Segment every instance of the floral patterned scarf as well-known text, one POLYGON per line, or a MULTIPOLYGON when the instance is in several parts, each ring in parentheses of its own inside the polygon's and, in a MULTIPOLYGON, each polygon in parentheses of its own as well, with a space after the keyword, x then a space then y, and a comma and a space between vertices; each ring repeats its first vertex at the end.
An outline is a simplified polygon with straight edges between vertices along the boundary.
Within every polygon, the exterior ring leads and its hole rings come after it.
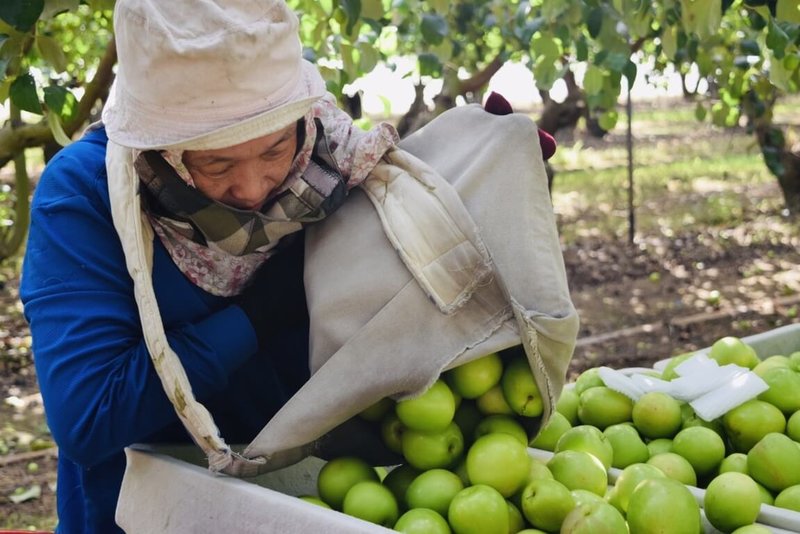
POLYGON ((188 279, 209 293, 221 296, 231 296, 239 293, 260 265, 279 250, 281 239, 330 214, 344 202, 348 191, 362 182, 386 152, 398 142, 398 135, 391 125, 384 123, 367 132, 360 130, 346 113, 337 107, 334 97, 329 94, 314 104, 302 121, 301 144, 285 181, 271 196, 260 212, 241 210, 210 199, 195 188, 191 175, 182 162, 182 151, 172 150, 142 152, 136 159, 135 167, 142 184, 143 207, 155 231, 175 263, 188 279))

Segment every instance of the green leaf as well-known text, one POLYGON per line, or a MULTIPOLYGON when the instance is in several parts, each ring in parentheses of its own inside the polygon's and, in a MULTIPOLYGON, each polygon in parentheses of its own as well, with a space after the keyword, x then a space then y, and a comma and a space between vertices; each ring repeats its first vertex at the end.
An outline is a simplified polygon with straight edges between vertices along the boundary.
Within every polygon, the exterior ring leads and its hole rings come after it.
POLYGON ((542 2, 541 9, 542 16, 552 23, 554 21, 569 8, 569 3, 565 0, 549 0, 542 2))
POLYGON ((450 2, 447 0, 428 0, 428 3, 433 11, 437 13, 445 13, 448 11, 450 2))
POLYGON ((63 147, 71 143, 72 141, 66 134, 62 127, 61 120, 56 113, 48 112, 46 115, 46 119, 56 142, 63 147))
POLYGON ((439 15, 431 14, 423 14, 421 22, 420 29, 423 39, 428 43, 435 45, 440 44, 444 38, 448 33, 448 26, 446 20, 439 15))
POLYGON ((621 73, 626 77, 629 87, 633 86, 635 82, 637 74, 637 67, 635 63, 629 59, 626 64, 621 73))
POLYGON ((367 18, 375 20, 379 20, 383 17, 385 12, 382 0, 363 0, 361 10, 361 17, 367 18))
POLYGON ((589 51, 588 44, 584 36, 581 36, 575 44, 576 60, 580 62, 584 62, 588 60, 589 55, 589 51))
POLYGON ((71 110, 68 103, 71 93, 64 87, 56 85, 51 85, 43 89, 44 97, 44 102, 48 110, 59 115, 59 116, 64 117, 70 114, 71 110))
POLYGON ((380 59, 380 55, 376 49, 372 44, 365 42, 359 42, 357 46, 360 55, 358 67, 360 72, 366 74, 372 71, 375 67, 380 59))
POLYGON ((89 5, 93 11, 106 11, 113 10, 115 4, 115 0, 87 0, 89 5))
POLYGON ((587 29, 591 37, 596 39, 600 33, 602 28, 604 17, 603 11, 602 7, 599 6, 592 9, 589 14, 587 18, 587 29))
POLYGON ((442 43, 436 46, 432 47, 430 51, 434 53, 439 57, 441 61, 445 63, 449 60, 454 57, 454 45, 451 39, 445 39, 442 43))
POLYGON ((739 42, 739 46, 742 53, 748 55, 754 55, 761 56, 761 51, 757 41, 754 39, 744 39, 739 42))
POLYGON ((598 123, 600 127, 609 132, 613 130, 618 120, 618 112, 611 110, 613 111, 607 111, 601 114, 598 118, 598 123))
POLYGON ((392 108, 392 101, 387 97, 383 95, 377 95, 381 102, 383 107, 383 116, 387 117, 391 116, 392 108))
POLYGON ((22 110, 37 114, 42 114, 42 108, 37 93, 36 84, 32 75, 27 72, 19 76, 13 81, 9 89, 9 95, 12 103, 22 110))
POLYGON ((555 28, 555 30, 552 35, 557 38, 560 42, 564 43, 568 43, 573 40, 572 35, 570 29, 567 25, 560 25, 555 28))
POLYGON ((701 102, 697 102, 694 112, 695 118, 699 121, 704 121, 707 115, 707 110, 701 102))
POLYGON ((513 30, 522 43, 529 43, 532 39, 535 33, 541 29, 545 22, 544 17, 538 17, 525 21, 513 30))
POLYGON ((599 35, 597 36, 596 41, 602 49, 610 52, 625 53, 626 55, 630 55, 630 47, 627 36, 617 30, 616 25, 613 20, 608 20, 603 25, 599 35))
POLYGON ((45 4, 42 12, 40 18, 44 20, 48 20, 61 13, 77 10, 80 4, 80 0, 45 0, 45 4))
POLYGON ((684 29, 689 33, 693 33, 698 36, 701 40, 715 34, 719 29, 722 15, 721 0, 681 0, 681 5, 682 21, 684 29))
POLYGON ((798 92, 798 85, 795 79, 798 69, 798 60, 797 56, 786 56, 782 61, 775 58, 774 57, 770 63, 769 81, 778 88, 788 93, 798 92))
POLYGON ((4 103, 8 97, 10 85, 11 85, 11 81, 7 79, 0 81, 0 103, 4 103))
POLYGON ((629 56, 619 53, 609 53, 606 57, 603 63, 608 66, 610 70, 619 73, 623 73, 627 67, 630 60, 629 56))
POLYGON ((422 53, 418 55, 419 70, 421 76, 430 76, 436 78, 442 77, 442 64, 437 55, 430 53, 422 53))
POLYGON ((575 27, 579 27, 583 21, 583 8, 579 2, 574 2, 567 12, 565 18, 567 26, 575 27))
POLYGON ((776 11, 775 18, 779 20, 794 23, 800 23, 800 3, 796 0, 777 0, 776 11))
POLYGON ((678 47, 678 35, 677 37, 678 30, 674 27, 665 27, 660 37, 663 52, 668 59, 674 60, 678 47))
POLYGON ((319 7, 328 16, 332 15, 334 7, 332 0, 320 0, 316 1, 312 0, 307 0, 307 8, 309 3, 317 4, 319 7))
POLYGON ((800 54, 793 54, 785 57, 783 61, 785 68, 789 71, 796 71, 800 65, 800 54))
MULTIPOLYGON (((10 60, 6 58, 0 57, 0 83, 4 83, 8 81, 6 73, 9 61, 10 60)), ((0 98, 0 103, 4 102, 6 98, 0 98)))
POLYGON ((538 34, 533 40, 531 44, 531 50, 537 62, 543 58, 547 58, 547 60, 552 62, 558 59, 561 54, 561 49, 556 40, 548 36, 538 34))
POLYGON ((588 65, 583 79, 583 87, 586 94, 591 95, 598 94, 603 89, 604 81, 604 73, 600 68, 594 65, 588 65))
POLYGON ((688 41, 686 47, 686 51, 689 59, 694 61, 697 60, 699 47, 699 42, 697 38, 692 37, 688 41))
POLYGON ((633 38, 646 37, 650 32, 653 18, 649 11, 634 14, 630 19, 626 21, 630 33, 633 38))
POLYGON ((711 109, 712 119, 713 124, 719 126, 725 126, 730 109, 728 105, 724 102, 720 101, 713 104, 711 109))
POLYGON ((27 32, 33 27, 43 11, 44 5, 44 0, 3 0, 0 3, 0 18, 21 32, 27 32))
POLYGON ((776 23, 774 19, 769 19, 769 27, 766 42, 767 47, 773 52, 776 58, 781 59, 784 57, 786 47, 790 41, 789 37, 780 25, 776 23))
POLYGON ((349 80, 354 80, 358 75, 357 67, 358 57, 357 59, 358 52, 356 48, 348 44, 342 43, 340 46, 340 51, 343 67, 343 71, 349 80))
POLYGON ((51 37, 43 35, 36 35, 35 45, 38 50, 40 55, 44 61, 48 63, 56 72, 61 73, 65 71, 67 67, 67 60, 60 43, 51 37))
POLYGON ((0 19, 0 33, 7 34, 14 32, 12 33, 19 33, 18 31, 13 28, 13 26, 6 22, 1 18, 0 19))
POLYGON ((349 35, 351 34, 361 14, 361 0, 341 0, 341 6, 346 16, 345 34, 349 35))
POLYGON ((555 62, 549 58, 545 57, 541 57, 537 61, 533 69, 534 80, 538 89, 547 91, 551 89, 556 81, 561 78, 561 70, 555 62))

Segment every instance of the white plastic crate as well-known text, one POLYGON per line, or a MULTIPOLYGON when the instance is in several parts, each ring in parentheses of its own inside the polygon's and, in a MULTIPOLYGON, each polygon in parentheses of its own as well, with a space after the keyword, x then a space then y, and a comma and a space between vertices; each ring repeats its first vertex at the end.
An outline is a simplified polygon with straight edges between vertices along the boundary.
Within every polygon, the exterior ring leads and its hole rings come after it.
MULTIPOLYGON (((759 334, 741 338, 755 350, 760 359, 764 359, 774 355, 787 355, 800 350, 800 323, 781 327, 759 334)), ((767 527, 777 534, 785 534, 800 533, 800 513, 769 505, 763 504, 756 523, 767 527)), ((531 455, 535 458, 546 461, 552 456, 552 452, 536 449, 530 449, 531 455)), ((705 491, 701 488, 689 486, 690 490, 702 508, 705 491)), ((609 471, 609 481, 612 485, 622 471, 612 467, 609 471)), ((703 518, 706 534, 716 534, 720 532, 703 518)), ((630 368, 622 371, 629 372, 639 372, 651 370, 647 368, 630 368)), ((708 353, 710 347, 696 351, 700 353, 708 353)), ((656 363, 656 367, 665 365, 666 360, 656 363)))
MULTIPOLYGON (((792 534, 800 532, 800 513, 768 505, 762 505, 760 514, 757 519, 758 524, 768 527, 776 534, 792 534)), ((537 449, 529 449, 531 456, 536 459, 546 462, 553 456, 553 452, 537 449)), ((702 509, 705 491, 700 488, 692 486, 688 486, 689 489, 702 509)), ((613 467, 609 469, 609 484, 613 486, 622 471, 613 467)), ((721 533, 710 524, 703 515, 704 526, 706 534, 714 534, 721 533)))
POLYGON ((378 534, 394 532, 365 521, 303 501, 293 496, 316 493, 316 477, 324 461, 311 457, 287 468, 252 479, 245 480, 211 473, 208 469, 192 463, 204 459, 195 457, 197 448, 189 446, 156 451, 135 447, 126 449, 127 464, 116 515, 117 522, 127 534, 151 534, 157 532, 167 532, 175 534, 216 534, 220 532, 235 532, 243 534, 282 533, 378 534))

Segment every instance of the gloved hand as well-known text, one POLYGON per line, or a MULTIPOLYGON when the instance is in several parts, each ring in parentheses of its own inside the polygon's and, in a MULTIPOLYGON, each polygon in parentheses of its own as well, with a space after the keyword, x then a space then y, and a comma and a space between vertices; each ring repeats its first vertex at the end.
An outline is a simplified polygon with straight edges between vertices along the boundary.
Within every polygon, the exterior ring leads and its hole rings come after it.
MULTIPOLYGON (((503 96, 495 92, 491 92, 484 105, 484 109, 488 112, 497 115, 506 115, 514 112, 510 104, 503 96)), ((555 153, 556 147, 556 143, 554 138, 548 133, 538 128, 539 141, 544 161, 548 160, 555 153)))
POLYGON ((283 329, 300 325, 308 321, 308 316, 303 278, 304 254, 304 232, 299 232, 290 236, 293 241, 265 262, 254 274, 250 282, 240 295, 234 297, 233 303, 241 308, 247 316, 253 327, 257 337, 260 349, 267 347, 269 338, 283 329))

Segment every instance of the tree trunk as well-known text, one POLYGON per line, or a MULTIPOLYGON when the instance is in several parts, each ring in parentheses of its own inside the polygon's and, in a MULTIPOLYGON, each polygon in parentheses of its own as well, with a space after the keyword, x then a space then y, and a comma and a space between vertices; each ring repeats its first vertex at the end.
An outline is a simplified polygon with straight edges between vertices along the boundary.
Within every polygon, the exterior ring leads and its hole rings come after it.
POLYGON ((791 215, 797 217, 800 213, 800 154, 794 153, 786 149, 782 155, 782 159, 784 168, 784 172, 782 176, 778 178, 784 196, 786 207, 791 215))
POLYGON ((446 67, 443 76, 443 84, 441 92, 434 97, 434 110, 428 110, 424 104, 422 94, 425 87, 421 84, 415 85, 415 99, 410 108, 399 121, 397 127, 398 133, 403 137, 422 127, 436 116, 449 109, 455 107, 457 97, 461 96, 468 100, 481 92, 489 82, 491 78, 504 64, 504 60, 498 55, 486 66, 469 78, 463 80, 458 78, 456 70, 446 67))
POLYGON ((409 134, 428 122, 431 118, 426 118, 430 113, 425 104, 423 98, 423 94, 425 86, 421 83, 414 85, 415 97, 411 105, 405 114, 400 119, 396 127, 398 133, 401 138, 409 134))
MULTIPOLYGON (((2 227, 0 234, 0 263, 15 255, 23 244, 29 228, 30 212, 30 185, 26 165, 26 157, 25 150, 20 150, 14 155, 13 160, 15 175, 15 186, 14 219, 12 225, 2 227)), ((20 124, 20 111, 14 104, 10 104, 10 124, 20 124)))
POLYGON ((342 105, 345 111, 354 119, 361 119, 363 115, 362 106, 362 91, 358 91, 352 96, 345 94, 342 95, 342 105))
POLYGON ((777 179, 784 197, 785 207, 793 217, 800 215, 800 153, 793 152, 787 145, 784 134, 781 128, 765 121, 756 125, 754 131, 767 168, 777 179))
POLYGON ((773 112, 778 94, 774 92, 765 98, 761 98, 752 91, 742 98, 744 112, 749 120, 749 126, 755 135, 766 165, 769 170, 777 179, 783 195, 785 207, 792 216, 796 217, 800 215, 800 149, 793 147, 787 142, 783 128, 772 122, 773 112))
POLYGON ((800 216, 800 153, 793 152, 786 142, 783 130, 773 125, 756 127, 756 134, 758 142, 768 168, 777 179, 784 198, 785 207, 794 218, 800 216))
POLYGON ((562 103, 552 99, 546 91, 539 91, 544 104, 543 110, 537 122, 538 127, 552 135, 562 129, 573 130, 576 126, 578 121, 586 112, 586 106, 583 92, 575 80, 574 74, 568 70, 564 77, 567 88, 567 96, 562 103))

